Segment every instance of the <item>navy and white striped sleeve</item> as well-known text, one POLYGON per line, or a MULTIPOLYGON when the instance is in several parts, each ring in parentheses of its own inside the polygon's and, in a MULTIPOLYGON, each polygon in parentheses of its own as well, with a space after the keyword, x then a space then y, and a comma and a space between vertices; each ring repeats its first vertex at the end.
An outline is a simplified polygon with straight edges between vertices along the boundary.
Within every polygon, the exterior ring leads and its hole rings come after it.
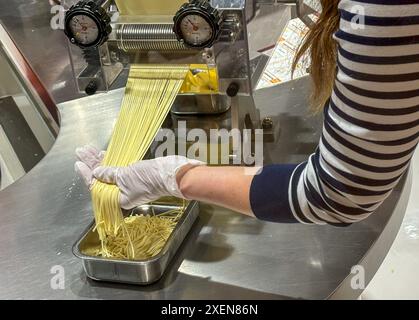
POLYGON ((332 95, 324 110, 325 119, 321 138, 316 152, 304 163, 297 165, 278 165, 266 166, 253 180, 250 192, 250 200, 253 212, 259 219, 278 222, 298 222, 310 224, 350 224, 364 219, 373 213, 390 194, 408 168, 419 138, 419 0, 341 0, 339 6, 341 16, 339 28, 335 35, 338 46, 338 71, 332 95), (353 25, 354 18, 364 25, 353 25), (360 16, 354 17, 355 12, 360 16))

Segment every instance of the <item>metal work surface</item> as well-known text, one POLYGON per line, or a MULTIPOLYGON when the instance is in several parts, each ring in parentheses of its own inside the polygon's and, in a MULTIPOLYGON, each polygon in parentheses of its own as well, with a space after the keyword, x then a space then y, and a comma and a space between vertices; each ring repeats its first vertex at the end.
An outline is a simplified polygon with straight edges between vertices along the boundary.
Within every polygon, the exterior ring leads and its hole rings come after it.
MULTIPOLYGON (((395 236, 404 214, 405 200, 398 202, 401 190, 397 190, 375 215, 365 221, 346 228, 265 223, 214 206, 202 205, 197 222, 160 281, 148 287, 100 283, 89 280, 85 276, 80 260, 73 256, 70 247, 91 221, 92 215, 89 195, 82 182, 74 174, 74 148, 89 143, 102 147, 106 146, 124 91, 118 90, 110 93, 65 103, 59 106, 62 118, 61 131, 56 143, 40 164, 20 180, 0 193, 0 210, 1 214, 0 237, 0 298, 62 298, 66 299, 101 298, 148 299, 156 298, 193 299, 326 298, 339 288, 335 294, 340 297, 355 297, 354 293, 342 291, 351 268, 364 258, 372 260, 365 266, 368 280, 376 271, 395 236), (51 268, 58 265, 65 269, 65 290, 52 290, 51 285, 51 268), (378 247, 372 245, 384 230, 385 241, 378 247), (393 220, 389 233, 384 229, 391 216, 393 220)), ((317 144, 320 121, 308 116, 302 92, 308 89, 307 78, 296 83, 259 91, 256 95, 257 104, 281 124, 281 138, 267 154, 273 161, 292 162, 304 160, 317 144)), ((403 194, 409 195, 410 182, 403 194)))
MULTIPOLYGON (((366 268, 366 284, 371 279, 388 250, 400 226, 410 189, 410 177, 403 181, 378 212, 365 221, 346 228, 265 223, 219 208, 202 204, 198 220, 160 281, 148 287, 100 283, 88 280, 83 270, 81 261, 72 255, 72 245, 92 220, 90 197, 86 188, 74 173, 75 147, 90 143, 103 148, 107 142, 121 102, 123 91, 117 90, 109 93, 67 102, 59 105, 62 121, 59 136, 53 148, 35 168, 14 184, 0 192, 0 298, 79 299, 102 299, 106 298, 127 299, 214 299, 349 298, 354 298, 361 292, 354 292, 349 287, 351 267, 360 263, 366 268), (57 267, 61 266, 65 273, 65 288, 54 290, 50 285, 57 267)), ((16 42, 39 75, 56 101, 65 101, 76 97, 64 36, 60 31, 51 32, 48 1, 11 0, 0 2, 0 17, 16 42)), ((307 78, 296 82, 258 91, 255 98, 263 116, 270 116, 282 128, 278 142, 266 144, 266 162, 303 162, 317 145, 322 119, 309 117, 305 98, 308 88, 307 78)))

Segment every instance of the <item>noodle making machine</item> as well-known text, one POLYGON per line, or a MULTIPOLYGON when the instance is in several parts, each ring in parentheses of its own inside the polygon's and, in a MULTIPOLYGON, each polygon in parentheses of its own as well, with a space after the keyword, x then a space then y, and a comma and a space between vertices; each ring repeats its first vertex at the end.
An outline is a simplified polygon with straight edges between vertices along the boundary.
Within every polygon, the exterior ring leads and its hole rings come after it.
MULTIPOLYGON (((254 88, 269 58, 261 53, 264 47, 276 42, 282 31, 278 26, 277 31, 270 30, 267 34, 278 32, 273 37, 261 36, 260 28, 265 25, 259 21, 258 6, 268 7, 266 11, 270 14, 275 11, 275 4, 296 4, 296 15, 309 24, 310 8, 301 0, 189 0, 161 0, 157 1, 143 0, 91 0, 78 2, 65 13, 65 33, 69 39, 69 47, 72 66, 78 89, 89 94, 107 91, 124 86, 131 64, 136 63, 153 65, 178 64, 188 64, 190 68, 183 85, 172 107, 170 116, 163 127, 176 129, 180 120, 185 120, 187 128, 218 129, 251 129, 264 128, 264 139, 274 140, 275 131, 270 122, 261 120, 253 101, 254 88)), ((235 150, 231 150, 230 159, 237 157, 235 150)))

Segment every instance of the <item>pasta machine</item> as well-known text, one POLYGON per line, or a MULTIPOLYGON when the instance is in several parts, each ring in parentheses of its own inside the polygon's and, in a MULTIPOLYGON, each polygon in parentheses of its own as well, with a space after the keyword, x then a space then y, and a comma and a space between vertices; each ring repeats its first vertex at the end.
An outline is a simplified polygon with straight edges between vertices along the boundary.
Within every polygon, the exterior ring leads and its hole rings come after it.
MULTIPOLYGON (((98 91, 107 91, 118 85, 118 77, 129 69, 130 63, 155 64, 189 64, 191 68, 173 109, 173 113, 186 114, 201 114, 222 113, 230 107, 230 98, 237 95, 251 96, 252 92, 252 74, 254 69, 250 61, 247 25, 253 18, 256 3, 298 3, 303 1, 265 0, 189 0, 113 0, 89 0, 76 2, 65 14, 65 33, 73 45, 69 45, 72 65, 80 91, 92 94, 98 91)), ((303 7, 299 3, 297 8, 303 7)))
MULTIPOLYGON (((248 128, 253 129, 262 126, 252 98, 255 69, 263 70, 263 66, 258 65, 252 54, 249 38, 248 25, 256 19, 256 4, 296 3, 300 16, 304 7, 302 0, 157 0, 90 0, 78 2, 67 10, 65 17, 65 33, 69 39, 69 47, 72 65, 79 90, 91 94, 102 92, 123 86, 131 63, 137 63, 154 65, 175 64, 186 64, 191 66, 182 87, 172 107, 172 116, 211 115, 215 116, 214 125, 209 123, 211 117, 189 117, 188 127, 201 128, 248 128), (238 107, 234 108, 234 101, 238 102, 239 98, 246 103, 240 102, 238 107)), ((281 30, 277 30, 278 34, 274 41, 279 37, 281 30)))

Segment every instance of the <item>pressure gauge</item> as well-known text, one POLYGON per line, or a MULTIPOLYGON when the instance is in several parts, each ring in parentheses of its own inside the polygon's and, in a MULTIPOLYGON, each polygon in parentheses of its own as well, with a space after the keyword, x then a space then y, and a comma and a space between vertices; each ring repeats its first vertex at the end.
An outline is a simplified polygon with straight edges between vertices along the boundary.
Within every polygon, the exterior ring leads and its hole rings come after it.
POLYGON ((95 47, 104 43, 108 38, 111 31, 110 22, 110 18, 106 12, 106 10, 92 1, 81 1, 68 10, 65 17, 65 27, 64 31, 72 43, 82 48, 95 47))
POLYGON ((184 4, 176 14, 174 18, 174 31, 179 41, 182 41, 187 47, 194 48, 204 48, 211 47, 218 37, 219 36, 221 20, 220 16, 217 10, 211 7, 211 6, 207 0, 196 0, 184 4))
POLYGON ((75 42, 84 46, 88 46, 94 43, 98 42, 99 34, 99 28, 95 20, 90 17, 86 15, 74 15, 70 20, 69 24, 69 28, 70 32, 73 36, 75 42))

